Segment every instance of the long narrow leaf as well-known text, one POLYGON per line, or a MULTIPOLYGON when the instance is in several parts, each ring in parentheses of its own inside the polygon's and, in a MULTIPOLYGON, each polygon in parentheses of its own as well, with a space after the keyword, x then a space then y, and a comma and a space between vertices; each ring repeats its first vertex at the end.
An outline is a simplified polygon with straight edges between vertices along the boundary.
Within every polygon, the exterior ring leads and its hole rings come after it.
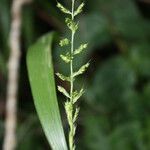
POLYGON ((44 36, 40 39, 32 46, 29 48, 27 56, 27 64, 30 83, 36 109, 41 123, 46 136, 53 150, 67 150, 67 146, 65 138, 61 120, 56 94, 56 90, 54 78, 53 66, 52 62, 51 49, 50 45, 52 41, 53 33, 51 33, 44 36))

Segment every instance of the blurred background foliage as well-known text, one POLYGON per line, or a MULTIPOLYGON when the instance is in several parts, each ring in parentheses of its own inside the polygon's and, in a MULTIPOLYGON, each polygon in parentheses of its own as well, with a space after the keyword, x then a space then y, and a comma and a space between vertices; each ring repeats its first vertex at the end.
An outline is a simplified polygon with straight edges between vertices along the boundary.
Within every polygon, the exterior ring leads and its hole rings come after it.
MULTIPOLYGON (((75 68, 79 66, 90 59, 91 63, 90 68, 84 77, 80 77, 76 82, 76 88, 80 87, 84 84, 87 91, 80 102, 81 108, 80 117, 78 121, 78 127, 76 141, 78 150, 150 150, 150 1, 148 0, 86 0, 86 6, 83 13, 78 19, 80 23, 80 29, 76 37, 76 46, 83 42, 89 42, 88 50, 76 59, 75 68)), ((22 44, 22 53, 19 85, 18 118, 18 127, 17 131, 18 141, 18 150, 41 150, 49 149, 49 147, 40 125, 35 111, 28 80, 25 59, 28 47, 40 36, 50 31, 56 31, 58 35, 53 46, 53 56, 55 70, 62 72, 67 73, 66 65, 61 62, 59 55, 62 51, 58 46, 58 42, 61 37, 70 35, 65 27, 64 18, 57 8, 55 0, 34 0, 31 4, 24 7, 22 14, 22 34, 21 38, 22 44)), ((3 141, 4 127, 6 90, 7 80, 7 63, 9 55, 8 36, 9 35, 11 18, 10 11, 12 0, 0 0, 0 119, 0 146, 3 141)), ((59 100, 64 126, 67 132, 67 124, 63 108, 64 98, 58 94, 59 100)), ((62 0, 61 2, 68 7, 70 7, 70 0, 62 0)), ((65 83, 61 83, 67 88, 69 86, 65 83)), ((55 82, 61 82, 57 77, 55 82)))

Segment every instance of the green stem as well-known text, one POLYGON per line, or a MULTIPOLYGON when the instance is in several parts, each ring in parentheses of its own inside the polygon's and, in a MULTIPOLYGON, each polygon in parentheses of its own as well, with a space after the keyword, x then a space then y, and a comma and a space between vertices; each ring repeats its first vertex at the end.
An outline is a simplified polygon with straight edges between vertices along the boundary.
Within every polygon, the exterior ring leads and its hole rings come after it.
MULTIPOLYGON (((73 60, 71 60, 70 65, 70 76, 71 80, 70 85, 70 102, 72 106, 70 107, 72 107, 71 112, 71 121, 70 125, 69 138, 69 148, 70 150, 74 150, 75 149, 74 144, 74 130, 73 115, 74 110, 73 107, 73 88, 74 84, 72 83, 74 83, 73 72, 73 60)), ((73 56, 74 48, 74 37, 75 33, 72 31, 71 36, 71 57, 73 56)), ((74 4, 75 0, 72 0, 72 20, 74 20, 74 4)))

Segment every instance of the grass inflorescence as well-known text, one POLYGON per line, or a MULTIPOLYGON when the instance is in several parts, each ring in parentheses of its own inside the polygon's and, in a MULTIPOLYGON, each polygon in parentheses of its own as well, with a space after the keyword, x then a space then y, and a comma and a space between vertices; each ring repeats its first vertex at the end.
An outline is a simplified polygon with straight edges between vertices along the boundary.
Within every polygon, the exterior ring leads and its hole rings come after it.
POLYGON ((82 44, 77 48, 74 47, 74 40, 76 32, 78 29, 78 23, 75 19, 75 17, 81 13, 83 9, 84 5, 84 3, 81 3, 75 10, 75 4, 76 0, 72 0, 72 6, 71 10, 68 9, 61 4, 62 3, 57 2, 57 6, 61 11, 67 15, 66 19, 65 17, 65 22, 68 28, 71 32, 71 34, 70 39, 66 38, 60 40, 59 45, 62 47, 69 46, 70 44, 70 51, 69 51, 65 54, 61 54, 60 57, 64 62, 70 65, 70 75, 68 76, 66 76, 60 73, 56 73, 56 74, 61 80, 66 81, 70 83, 70 91, 68 92, 64 87, 60 86, 58 86, 58 89, 67 99, 65 103, 65 109, 69 126, 69 135, 68 139, 69 147, 70 150, 75 150, 74 135, 75 137, 76 129, 76 123, 80 109, 76 104, 79 99, 83 94, 84 93, 84 89, 82 87, 79 91, 75 90, 74 89, 74 84, 75 78, 79 75, 84 73, 87 69, 89 65, 89 63, 87 63, 79 68, 79 70, 75 71, 74 72, 73 64, 75 56, 81 54, 81 52, 87 48, 88 44, 86 43, 82 44))

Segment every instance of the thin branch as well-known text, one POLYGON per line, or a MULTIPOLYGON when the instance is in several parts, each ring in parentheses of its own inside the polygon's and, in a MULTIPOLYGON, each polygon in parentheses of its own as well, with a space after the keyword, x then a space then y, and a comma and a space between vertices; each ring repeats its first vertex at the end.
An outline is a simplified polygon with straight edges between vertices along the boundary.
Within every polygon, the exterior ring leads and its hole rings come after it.
POLYGON ((3 150, 15 150, 17 141, 16 136, 17 108, 18 81, 19 74, 20 60, 21 53, 20 50, 20 43, 21 25, 21 10, 23 5, 30 2, 30 0, 13 0, 11 13, 12 17, 10 33, 9 38, 10 54, 8 64, 8 78, 7 91, 6 108, 6 112, 5 131, 5 135, 4 139, 3 150))

